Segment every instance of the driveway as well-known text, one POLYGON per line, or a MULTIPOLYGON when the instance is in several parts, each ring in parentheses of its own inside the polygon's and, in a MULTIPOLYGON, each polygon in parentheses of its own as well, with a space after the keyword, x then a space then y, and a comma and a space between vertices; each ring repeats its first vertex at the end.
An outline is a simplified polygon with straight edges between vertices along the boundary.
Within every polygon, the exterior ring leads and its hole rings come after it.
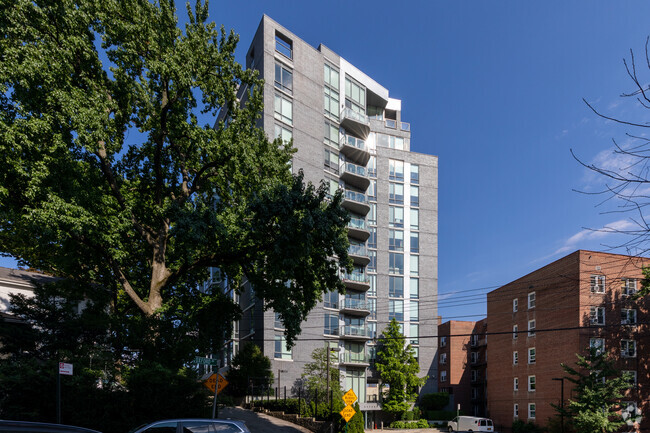
POLYGON ((249 429, 253 433, 312 433, 310 430, 287 421, 272 417, 268 415, 255 412, 238 407, 227 407, 219 409, 219 418, 228 418, 237 419, 245 421, 249 429))

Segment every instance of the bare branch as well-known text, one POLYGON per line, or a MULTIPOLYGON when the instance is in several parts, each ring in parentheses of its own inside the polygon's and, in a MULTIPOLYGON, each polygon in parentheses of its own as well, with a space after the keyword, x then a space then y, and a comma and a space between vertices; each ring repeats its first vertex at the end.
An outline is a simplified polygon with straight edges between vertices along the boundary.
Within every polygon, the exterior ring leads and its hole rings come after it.
POLYGON ((588 107, 597 115, 602 118, 613 121, 617 123, 624 124, 632 126, 647 128, 650 128, 650 124, 641 124, 630 122, 625 121, 607 116, 604 115, 597 111, 593 106, 589 104, 586 99, 583 98, 583 100, 588 107))

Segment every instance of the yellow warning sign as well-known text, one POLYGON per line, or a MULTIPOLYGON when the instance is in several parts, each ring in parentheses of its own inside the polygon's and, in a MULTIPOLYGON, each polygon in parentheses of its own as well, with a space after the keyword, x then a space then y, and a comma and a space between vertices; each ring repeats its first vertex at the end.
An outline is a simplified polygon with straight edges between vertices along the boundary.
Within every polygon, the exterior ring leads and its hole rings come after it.
POLYGON ((352 389, 351 389, 345 393, 342 398, 346 405, 350 406, 357 400, 357 396, 356 395, 352 389))
POLYGON ((214 393, 216 388, 218 394, 227 386, 229 382, 220 374, 214 373, 206 379, 203 383, 208 389, 214 393))
POLYGON ((354 416, 356 412, 352 406, 348 405, 340 411, 340 413, 344 420, 347 422, 354 416))

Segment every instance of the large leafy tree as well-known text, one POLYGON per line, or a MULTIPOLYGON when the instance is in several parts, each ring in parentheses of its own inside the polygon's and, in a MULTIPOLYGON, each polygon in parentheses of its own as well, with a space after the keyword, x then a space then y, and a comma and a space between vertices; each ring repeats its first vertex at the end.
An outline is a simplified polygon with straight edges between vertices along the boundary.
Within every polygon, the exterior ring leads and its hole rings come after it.
POLYGON ((414 356, 411 346, 406 344, 406 340, 400 329, 399 324, 394 318, 384 330, 377 349, 375 367, 379 373, 382 381, 382 385, 388 385, 388 394, 383 398, 382 409, 397 418, 410 409, 411 404, 416 400, 418 388, 425 383, 426 377, 418 378, 419 365, 414 356))
POLYGON ((327 200, 327 190, 304 184, 302 175, 291 176, 288 166, 293 149, 279 140, 269 141, 257 124, 262 106, 262 84, 255 71, 245 70, 233 60, 238 37, 208 22, 208 6, 198 1, 193 9, 188 5, 188 24, 179 29, 173 1, 125 0, 0 1, 0 173, 0 252, 16 257, 20 263, 111 294, 110 309, 116 315, 139 326, 145 341, 156 341, 169 347, 192 332, 181 327, 201 323, 200 333, 213 336, 235 312, 218 292, 198 290, 210 267, 219 267, 236 285, 245 277, 252 282, 258 297, 283 318, 289 344, 299 332, 299 326, 325 290, 342 290, 336 256, 347 265, 346 214, 340 207, 340 195, 327 200))
POLYGON ((630 388, 630 378, 623 374, 614 367, 614 363, 605 352, 591 347, 589 355, 584 356, 577 354, 576 368, 562 363, 563 370, 567 373, 566 379, 574 385, 574 397, 568 401, 568 406, 564 407, 553 405, 558 412, 571 422, 577 433, 587 433, 600 432, 604 433, 617 431, 625 423, 620 412, 621 408, 620 399, 624 396, 624 392, 630 388))
POLYGON ((271 362, 269 358, 263 354, 259 346, 253 343, 248 343, 234 356, 231 367, 227 374, 227 378, 229 385, 225 392, 237 396, 243 396, 250 392, 249 387, 252 383, 262 383, 267 384, 272 382, 274 376, 271 370, 271 362))
POLYGON ((331 391, 334 404, 334 412, 336 413, 338 408, 342 409, 344 405, 342 399, 343 394, 340 381, 340 372, 338 368, 338 357, 336 352, 327 347, 313 349, 311 356, 313 361, 304 364, 302 376, 302 384, 305 388, 307 398, 312 398, 318 393, 320 401, 328 401, 329 397, 327 394, 328 390, 328 362, 327 358, 329 355, 329 391, 331 391))

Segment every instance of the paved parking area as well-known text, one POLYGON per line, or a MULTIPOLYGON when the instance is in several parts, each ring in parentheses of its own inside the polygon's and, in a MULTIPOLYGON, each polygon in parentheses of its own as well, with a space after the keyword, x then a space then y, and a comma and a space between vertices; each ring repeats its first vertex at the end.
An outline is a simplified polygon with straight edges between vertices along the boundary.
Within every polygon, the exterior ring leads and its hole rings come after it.
POLYGON ((312 433, 311 431, 301 426, 296 425, 290 422, 273 417, 268 415, 255 412, 238 407, 226 407, 219 410, 219 418, 228 418, 237 419, 245 421, 249 429, 253 433, 312 433))

